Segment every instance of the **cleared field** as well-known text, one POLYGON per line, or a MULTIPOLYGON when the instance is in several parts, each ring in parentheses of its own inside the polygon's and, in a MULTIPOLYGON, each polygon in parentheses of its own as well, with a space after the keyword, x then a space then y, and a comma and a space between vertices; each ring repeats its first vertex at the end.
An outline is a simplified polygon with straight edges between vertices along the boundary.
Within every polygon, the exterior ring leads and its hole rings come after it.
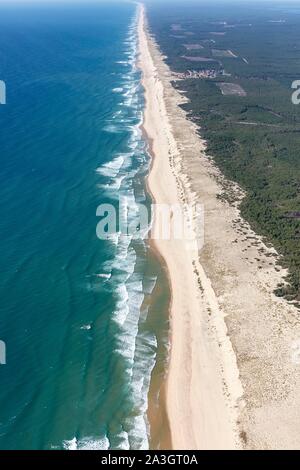
POLYGON ((230 50, 226 50, 212 49, 212 55, 215 57, 220 57, 233 58, 237 58, 237 56, 230 50))
POLYGON ((239 85, 238 84, 223 82, 219 82, 221 83, 216 83, 216 84, 220 89, 223 95, 232 95, 243 96, 247 96, 247 94, 243 88, 239 85))

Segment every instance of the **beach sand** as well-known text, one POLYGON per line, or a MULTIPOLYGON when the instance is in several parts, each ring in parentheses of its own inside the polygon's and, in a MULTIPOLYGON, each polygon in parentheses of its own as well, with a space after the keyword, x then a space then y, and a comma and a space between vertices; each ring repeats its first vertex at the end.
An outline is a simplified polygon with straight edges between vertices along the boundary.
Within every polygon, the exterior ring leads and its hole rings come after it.
MULTIPOLYGON (((166 410, 170 426, 172 447, 176 449, 273 449, 300 448, 300 353, 300 323, 297 309, 285 301, 274 296, 273 290, 287 272, 276 265, 277 255, 273 247, 267 247, 240 216, 238 202, 244 196, 238 186, 226 181, 205 152, 205 143, 199 136, 196 128, 179 105, 185 102, 184 96, 174 89, 171 83, 172 75, 147 27, 144 7, 141 5, 139 21, 140 66, 142 71, 146 103, 144 117, 144 128, 151 143, 152 166, 148 181, 149 188, 156 203, 173 204, 204 205, 204 246, 200 249, 193 249, 182 240, 155 240, 154 244, 167 266, 172 296, 170 308, 171 344, 166 386, 166 410), (229 204, 228 199, 237 201, 229 204)), ((154 231, 158 222, 154 219, 154 231)))

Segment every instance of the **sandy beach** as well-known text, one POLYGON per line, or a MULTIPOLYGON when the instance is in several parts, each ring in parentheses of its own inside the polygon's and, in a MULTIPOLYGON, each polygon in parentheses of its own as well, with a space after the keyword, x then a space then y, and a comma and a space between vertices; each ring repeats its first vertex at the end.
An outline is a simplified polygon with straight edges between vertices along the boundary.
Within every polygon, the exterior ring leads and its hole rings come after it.
POLYGON ((172 448, 177 449, 291 449, 300 448, 300 367, 297 354, 300 326, 297 309, 272 293, 287 271, 278 268, 276 263, 278 256, 274 249, 257 236, 241 217, 238 206, 243 194, 238 186, 225 180, 205 151, 205 142, 199 137, 195 125, 188 120, 185 113, 179 106, 186 98, 171 86, 172 75, 147 27, 146 11, 141 5, 139 21, 140 66, 142 71, 146 103, 144 119, 144 128, 151 143, 152 167, 148 182, 155 203, 176 204, 204 204, 204 247, 200 250, 189 249, 183 240, 155 240, 155 246, 167 264, 172 294, 170 310, 171 322, 171 345, 166 387, 166 408, 171 432, 172 448), (228 203, 229 196, 236 203, 228 203))

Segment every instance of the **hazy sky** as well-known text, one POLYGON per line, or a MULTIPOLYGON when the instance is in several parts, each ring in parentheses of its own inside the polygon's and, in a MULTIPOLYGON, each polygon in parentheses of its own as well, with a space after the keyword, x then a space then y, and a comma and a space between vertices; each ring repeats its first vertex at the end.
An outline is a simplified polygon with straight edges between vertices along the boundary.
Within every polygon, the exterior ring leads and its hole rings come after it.
MULTIPOLYGON (((106 2, 110 0, 0 0, 0 3, 13 3, 11 2, 20 3, 67 3, 65 2, 72 3, 79 3, 77 2, 86 3, 89 1, 98 2, 106 2)), ((300 0, 234 0, 241 3, 250 2, 254 2, 258 3, 261 1, 266 1, 270 3, 283 3, 281 4, 288 3, 300 3, 300 0)), ((182 3, 207 3, 207 0, 182 0, 182 3)), ((150 2, 154 2, 167 3, 174 2, 174 0, 145 0, 145 3, 150 2)), ((230 0, 211 0, 216 2, 220 1, 225 2, 227 1, 230 2, 230 0)), ((176 3, 180 3, 180 0, 176 0, 176 3)), ((140 0, 142 4, 144 0, 140 0)), ((122 0, 127 2, 128 0, 122 0)))
MULTIPOLYGON (((225 3, 259 3, 264 1, 268 3, 279 3, 283 4, 294 3, 300 3, 300 0, 145 0, 145 3, 184 3, 182 4, 195 3, 203 4, 208 3, 216 3, 220 2, 225 3)), ((21 4, 30 3, 42 3, 46 4, 57 3, 63 4, 64 3, 75 3, 102 2, 106 2, 110 0, 0 0, 0 5, 6 3, 23 3, 21 4)), ((127 0, 118 0, 121 1, 129 1, 127 0)), ((139 0, 142 2, 144 0, 139 0)))

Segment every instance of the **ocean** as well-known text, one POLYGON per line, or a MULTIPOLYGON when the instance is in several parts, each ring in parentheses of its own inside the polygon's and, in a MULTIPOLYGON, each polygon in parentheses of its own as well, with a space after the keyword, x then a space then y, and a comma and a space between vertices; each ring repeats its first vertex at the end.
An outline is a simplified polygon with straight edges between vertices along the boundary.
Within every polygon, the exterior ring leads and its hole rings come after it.
MULTIPOLYGON (((134 214, 137 202, 150 206, 151 201, 145 187, 150 161, 141 127, 144 101, 140 72, 137 68, 137 5, 129 2, 110 2, 97 4, 41 5, 0 5, 0 79, 6 82, 7 104, 0 106, 0 182, 0 230, 1 250, 0 305, 0 339, 6 344, 6 365, 0 365, 0 449, 147 449, 150 445, 150 424, 147 415, 150 379, 163 380, 168 346, 168 320, 169 290, 164 268, 146 240, 123 237, 120 233, 101 241, 96 234, 98 205, 106 203, 118 208, 120 196, 126 201, 134 214)), ((158 394, 156 390, 151 399, 153 407, 158 394)))

